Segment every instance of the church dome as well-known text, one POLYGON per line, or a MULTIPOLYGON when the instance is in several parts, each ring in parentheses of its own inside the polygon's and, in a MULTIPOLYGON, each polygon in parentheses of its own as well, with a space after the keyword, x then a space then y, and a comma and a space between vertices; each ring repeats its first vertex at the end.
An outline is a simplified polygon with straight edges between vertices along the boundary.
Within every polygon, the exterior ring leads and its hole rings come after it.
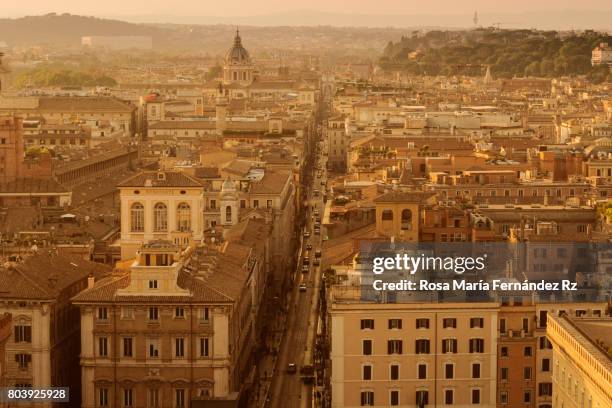
POLYGON ((241 38, 237 29, 236 33, 233 46, 228 50, 225 57, 225 61, 226 65, 251 65, 251 60, 248 52, 242 45, 241 38))

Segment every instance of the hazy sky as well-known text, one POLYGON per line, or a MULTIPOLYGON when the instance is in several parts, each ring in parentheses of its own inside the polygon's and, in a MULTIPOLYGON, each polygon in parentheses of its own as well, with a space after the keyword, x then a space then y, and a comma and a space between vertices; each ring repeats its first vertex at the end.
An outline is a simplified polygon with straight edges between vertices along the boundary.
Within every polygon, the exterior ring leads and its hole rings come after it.
POLYGON ((53 12, 101 16, 143 16, 147 15, 190 16, 216 16, 223 17, 256 15, 303 10, 353 14, 461 14, 472 13, 476 10, 480 13, 516 13, 547 10, 612 11, 612 0, 606 0, 303 0, 299 1, 295 0, 1 0, 0 17, 15 17, 53 12))

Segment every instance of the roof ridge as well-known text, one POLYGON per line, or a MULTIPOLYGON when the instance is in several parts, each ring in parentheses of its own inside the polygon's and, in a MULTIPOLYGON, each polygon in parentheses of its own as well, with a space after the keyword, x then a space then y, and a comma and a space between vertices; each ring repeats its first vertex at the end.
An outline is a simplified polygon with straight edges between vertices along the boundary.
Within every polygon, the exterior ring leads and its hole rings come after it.
POLYGON ((226 294, 221 292, 218 290, 206 284, 206 282, 197 279, 197 278, 186 272, 182 272, 185 273, 187 277, 188 276, 189 280, 190 278, 193 284, 194 281, 197 285, 202 285, 203 287, 212 291, 225 298, 229 301, 232 301, 236 300, 226 294))
POLYGON ((102 289, 112 284, 114 284, 126 278, 130 277, 130 273, 126 272, 119 276, 113 275, 104 276, 101 280, 98 281, 99 285, 94 284, 91 288, 87 288, 81 291, 71 298, 71 301, 73 301, 79 297, 102 289))
POLYGON ((12 269, 20 273, 22 277, 23 277, 30 282, 29 283, 41 290, 41 291, 47 295, 53 295, 49 291, 37 282, 36 280, 29 276, 29 274, 23 270, 21 268, 22 265, 17 265, 12 269))

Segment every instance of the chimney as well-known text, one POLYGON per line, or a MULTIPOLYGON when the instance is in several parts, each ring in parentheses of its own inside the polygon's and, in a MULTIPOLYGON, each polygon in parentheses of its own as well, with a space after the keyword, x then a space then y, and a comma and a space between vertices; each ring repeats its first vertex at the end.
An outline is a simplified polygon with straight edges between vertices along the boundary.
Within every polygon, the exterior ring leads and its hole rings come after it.
POLYGON ((91 272, 88 276, 87 283, 87 289, 91 289, 94 285, 95 281, 95 279, 92 273, 91 272))

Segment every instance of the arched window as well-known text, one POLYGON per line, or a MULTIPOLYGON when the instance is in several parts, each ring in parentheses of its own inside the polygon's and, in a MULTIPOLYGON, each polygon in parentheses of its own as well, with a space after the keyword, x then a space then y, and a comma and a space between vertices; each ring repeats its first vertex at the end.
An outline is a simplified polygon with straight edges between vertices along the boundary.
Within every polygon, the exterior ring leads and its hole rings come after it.
POLYGON ((392 221, 393 219, 393 214, 392 210, 383 210, 382 213, 382 220, 385 221, 392 221))
POLYGON ((140 203, 132 203, 130 210, 130 228, 131 232, 144 232, 144 206, 140 203))
POLYGON ((177 220, 178 230, 182 232, 191 231, 191 215, 190 206, 186 203, 180 203, 177 208, 177 220))
POLYGON ((406 230, 410 230, 412 227, 412 214, 411 210, 407 209, 404 209, 401 214, 401 229, 406 230))
POLYGON ((231 222, 232 220, 232 210, 231 206, 226 206, 226 222, 231 222))
POLYGON ((154 231, 158 232, 162 232, 167 231, 167 206, 162 203, 157 203, 154 207, 154 231))

